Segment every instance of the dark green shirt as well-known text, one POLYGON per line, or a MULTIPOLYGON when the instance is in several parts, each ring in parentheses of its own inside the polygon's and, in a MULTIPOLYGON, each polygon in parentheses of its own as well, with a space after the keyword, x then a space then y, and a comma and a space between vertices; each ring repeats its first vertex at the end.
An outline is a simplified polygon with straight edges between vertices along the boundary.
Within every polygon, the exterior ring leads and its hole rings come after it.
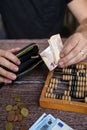
POLYGON ((67 3, 71 1, 72 0, 1 0, 0 5, 0 10, 7 35, 7 38, 47 38, 54 34, 59 33, 61 33, 61 29, 63 24, 64 16, 67 3))

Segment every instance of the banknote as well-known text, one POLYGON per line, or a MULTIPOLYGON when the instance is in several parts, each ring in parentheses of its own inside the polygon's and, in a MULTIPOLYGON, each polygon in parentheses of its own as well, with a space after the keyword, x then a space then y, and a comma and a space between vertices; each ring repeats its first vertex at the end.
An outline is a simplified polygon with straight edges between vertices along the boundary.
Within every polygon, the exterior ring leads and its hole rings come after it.
POLYGON ((42 115, 33 125, 33 127, 32 125, 30 129, 29 127, 29 130, 75 130, 73 129, 61 120, 58 118, 56 118, 50 114, 46 115, 48 114, 45 113, 43 114, 42 115))
POLYGON ((50 114, 46 115, 48 114, 45 113, 43 114, 42 115, 29 129, 30 130, 48 130, 49 126, 54 122, 55 118, 50 114))
POLYGON ((60 58, 60 51, 62 50, 63 46, 61 38, 59 34, 51 36, 49 40, 48 41, 49 45, 44 51, 40 53, 40 55, 47 66, 50 71, 54 70, 58 65, 58 62, 60 58))
POLYGON ((43 113, 39 118, 29 129, 30 130, 35 130, 35 126, 36 128, 40 122, 47 116, 46 113, 43 113))
POLYGON ((49 127, 49 129, 47 130, 75 130, 73 129, 65 123, 59 119, 57 118, 55 122, 54 123, 53 127, 49 127))
POLYGON ((54 57, 52 52, 50 48, 50 47, 51 46, 47 47, 44 51, 40 53, 40 55, 45 63, 49 70, 51 71, 57 67, 57 65, 55 63, 54 57))
POLYGON ((53 54, 54 59, 55 63, 55 65, 56 63, 57 65, 60 58, 60 53, 63 47, 63 44, 61 39, 60 34, 56 34, 56 35, 51 36, 49 40, 48 41, 49 44, 52 52, 53 54))

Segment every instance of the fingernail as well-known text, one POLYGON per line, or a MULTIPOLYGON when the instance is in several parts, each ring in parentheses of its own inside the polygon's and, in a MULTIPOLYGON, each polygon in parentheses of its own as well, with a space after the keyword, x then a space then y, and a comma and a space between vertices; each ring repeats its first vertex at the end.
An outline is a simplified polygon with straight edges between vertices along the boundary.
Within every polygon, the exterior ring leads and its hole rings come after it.
POLYGON ((64 62, 59 62, 59 66, 62 67, 64 67, 64 62))
POLYGON ((19 69, 20 68, 16 67, 15 66, 14 71, 18 71, 19 69))
POLYGON ((62 59, 64 57, 64 53, 61 53, 60 56, 62 59))
POLYGON ((21 64, 20 60, 18 60, 17 63, 19 66, 21 64))
POLYGON ((16 79, 16 75, 12 74, 11 73, 10 77, 13 81, 14 80, 16 79))

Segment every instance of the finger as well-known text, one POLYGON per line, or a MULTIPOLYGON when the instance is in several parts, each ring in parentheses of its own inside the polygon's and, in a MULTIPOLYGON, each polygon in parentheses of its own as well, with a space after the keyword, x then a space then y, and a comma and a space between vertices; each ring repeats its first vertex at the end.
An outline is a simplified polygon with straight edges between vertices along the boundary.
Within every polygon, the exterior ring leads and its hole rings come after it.
POLYGON ((77 56, 80 51, 81 49, 82 51, 83 45, 81 41, 69 52, 66 56, 65 56, 63 60, 64 60, 64 63, 66 61, 67 62, 73 58, 77 57, 76 56, 76 54, 77 56))
POLYGON ((64 44, 64 46, 60 54, 60 57, 64 57, 64 56, 68 55, 68 54, 72 49, 73 51, 73 47, 74 49, 78 44, 80 40, 77 39, 80 39, 81 35, 80 37, 81 34, 75 34, 73 35, 67 40, 66 41, 64 44))
POLYGON ((19 68, 17 67, 19 66, 17 66, 6 59, 2 57, 0 57, 0 65, 9 69, 10 70, 11 70, 15 72, 17 72, 19 68))
POLYGON ((10 80, 14 80, 18 77, 13 73, 9 72, 0 67, 0 75, 4 77, 9 79, 10 80))
POLYGON ((12 81, 8 79, 4 78, 6 77, 1 77, 0 75, 0 83, 12 83, 12 81))
MULTIPOLYGON (((78 49, 77 48, 80 48, 78 47, 76 48, 74 49, 73 50, 70 54, 69 52, 69 55, 66 56, 59 61, 60 68, 61 66, 62 68, 68 66, 72 64, 74 64, 81 61, 87 57, 87 55, 86 50, 82 51, 78 51, 78 49), (77 50, 77 51, 76 52, 76 50, 77 50)), ((83 47, 83 49, 84 49, 84 48, 83 47)), ((79 49, 79 50, 80 50, 81 49, 79 49)))
POLYGON ((82 61, 84 56, 80 53, 76 56, 76 57, 72 59, 67 63, 63 66, 66 67, 70 65, 75 64, 81 61, 82 61))
POLYGON ((19 51, 20 49, 18 46, 17 48, 13 48, 10 50, 8 50, 8 51, 13 53, 19 51))
POLYGON ((70 65, 75 64, 81 61, 83 58, 81 54, 78 54, 78 55, 71 59, 67 62, 64 63, 62 67, 61 65, 62 69, 64 67, 66 67, 70 65))
POLYGON ((8 51, 0 50, 0 56, 4 57, 8 59, 14 63, 19 65, 20 63, 20 61, 15 55, 8 51))

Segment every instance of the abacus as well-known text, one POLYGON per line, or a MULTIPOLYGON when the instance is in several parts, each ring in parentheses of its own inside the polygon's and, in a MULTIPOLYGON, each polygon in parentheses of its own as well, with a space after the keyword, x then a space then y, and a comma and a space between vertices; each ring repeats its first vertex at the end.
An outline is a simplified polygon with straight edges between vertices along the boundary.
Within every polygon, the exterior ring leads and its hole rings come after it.
POLYGON ((46 108, 56 109, 61 110, 74 112, 78 112, 82 113, 87 114, 87 63, 85 62, 80 62, 80 63, 73 65, 67 67, 62 69, 58 67, 54 70, 49 72, 47 76, 47 78, 42 91, 40 98, 40 106, 46 108))

